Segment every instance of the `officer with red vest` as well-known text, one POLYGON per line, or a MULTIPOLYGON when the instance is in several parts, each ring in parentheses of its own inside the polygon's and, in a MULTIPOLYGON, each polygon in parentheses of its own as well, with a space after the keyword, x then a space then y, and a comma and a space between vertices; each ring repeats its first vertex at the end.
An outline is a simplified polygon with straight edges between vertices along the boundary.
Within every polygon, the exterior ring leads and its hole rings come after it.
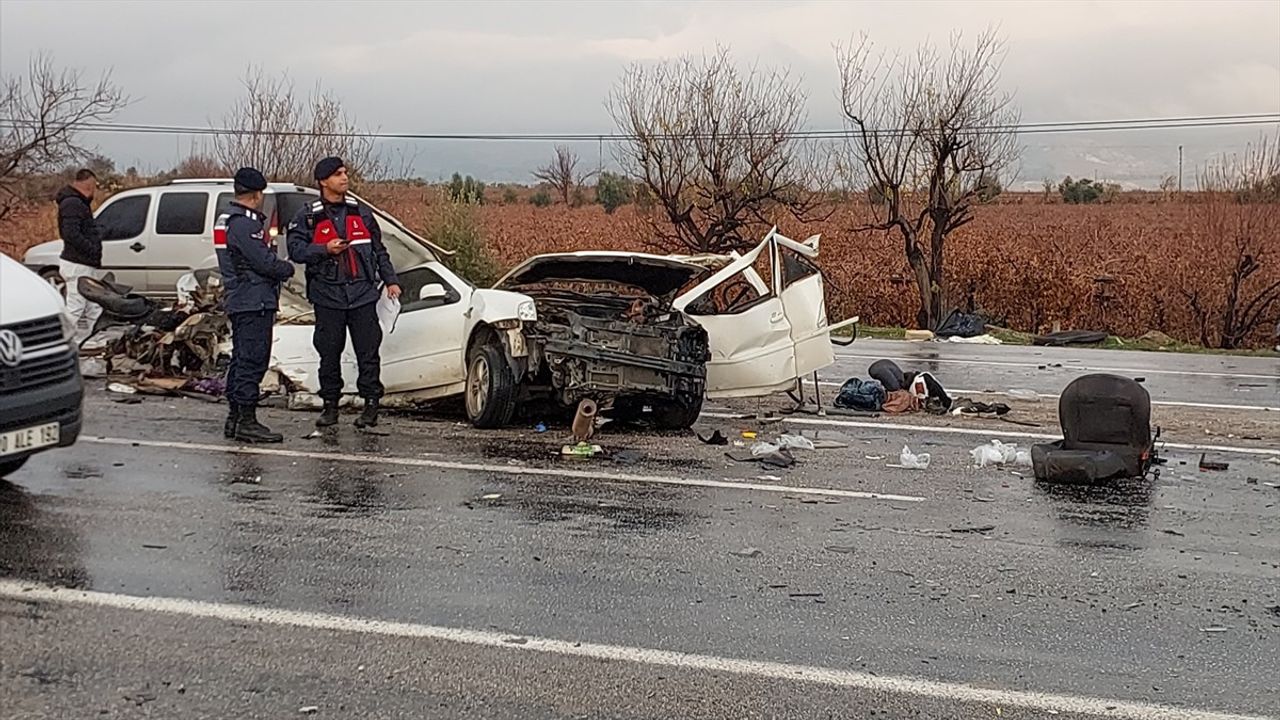
POLYGON ((307 296, 315 308, 314 345, 320 357, 319 378, 323 411, 316 424, 321 427, 336 425, 343 384, 340 359, 349 334, 358 364, 357 390, 364 401, 364 410, 355 423, 360 428, 377 425, 379 404, 384 390, 380 378, 380 348, 382 333, 376 310, 383 283, 390 298, 400 297, 399 281, 381 237, 381 231, 369 208, 348 197, 349 180, 346 166, 340 158, 328 157, 316 164, 314 175, 321 192, 321 199, 301 209, 289 226, 287 238, 290 259, 306 266, 307 296))
POLYGON ((230 410, 224 429, 226 437, 249 443, 279 443, 283 438, 259 422, 256 414, 261 382, 268 368, 281 283, 292 277, 295 266, 279 257, 274 241, 264 230, 262 209, 267 182, 262 173, 253 168, 246 167, 236 171, 233 182, 234 198, 226 212, 217 218, 214 228, 214 244, 224 287, 223 304, 232 326, 232 355, 227 380, 227 394, 230 410))

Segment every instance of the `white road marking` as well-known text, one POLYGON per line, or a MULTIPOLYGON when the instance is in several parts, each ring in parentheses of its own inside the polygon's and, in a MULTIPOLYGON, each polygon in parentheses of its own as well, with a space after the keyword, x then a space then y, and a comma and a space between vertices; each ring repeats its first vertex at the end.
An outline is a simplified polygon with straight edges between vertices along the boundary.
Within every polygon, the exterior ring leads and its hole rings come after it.
MULTIPOLYGON (((1179 375, 1203 377, 1274 380, 1280 378, 1278 374, 1250 374, 1164 369, 1099 367, 1064 363, 1063 367, 1055 369, 1142 375, 1146 374, 1179 375)), ((877 360, 884 359, 916 363, 962 364, 1020 368, 1039 368, 1044 362, 1025 362, 961 359, 923 358, 907 354, 897 354, 891 353, 886 355, 856 354, 837 354, 837 358, 853 358, 877 360)))
MULTIPOLYGON (((1275 407, 1256 405, 1244 405, 1158 400, 1153 400, 1152 405, 1205 409, 1280 412, 1280 407, 1275 407)), ((984 395, 1007 396, 1007 392, 987 390, 947 388, 949 394, 956 396, 973 395, 984 395)), ((820 381, 819 385, 835 388, 841 387, 844 383, 827 381, 820 381)), ((1061 396, 1057 394, 1039 394, 1040 398, 1048 400, 1058 400, 1061 396)), ((812 381, 806 381, 806 386, 812 386, 812 381)))
POLYGON ((687 653, 656 649, 521 636, 481 630, 472 630, 300 611, 162 597, 140 597, 104 592, 65 589, 13 580, 0 580, 0 597, 23 602, 41 602, 216 620, 225 622, 403 638, 425 639, 458 644, 650 666, 719 673, 753 678, 799 682, 946 701, 1025 708, 1029 710, 1139 720, 1275 720, 1266 717, 1081 696, 984 687, 905 676, 882 675, 830 668, 687 653), (523 641, 517 645, 510 641, 517 636, 523 641))
POLYGON ((458 462, 420 458, 291 450, 271 448, 216 445, 170 441, 156 441, 101 437, 82 437, 80 441, 107 445, 130 446, 232 454, 273 456, 285 458, 315 459, 336 462, 368 463, 525 476, 535 476, 631 483, 672 485, 737 490, 745 490, 790 495, 824 496, 849 499, 880 500, 900 502, 924 502, 925 497, 844 490, 831 488, 800 487, 743 482, 579 470, 566 467, 550 468, 458 462))
MULTIPOLYGON (((787 416, 783 418, 784 422, 802 425, 840 427, 866 429, 964 435, 993 438, 1017 438, 1033 440, 1061 440, 1061 435, 1005 430, 919 425, 900 423, 874 422, 825 418, 787 416)), ((1195 452, 1213 452, 1280 457, 1280 449, 1175 443, 1161 441, 1158 447, 1195 452)), ((740 419, 743 413, 728 413, 707 411, 702 413, 702 417, 721 419, 740 419)))

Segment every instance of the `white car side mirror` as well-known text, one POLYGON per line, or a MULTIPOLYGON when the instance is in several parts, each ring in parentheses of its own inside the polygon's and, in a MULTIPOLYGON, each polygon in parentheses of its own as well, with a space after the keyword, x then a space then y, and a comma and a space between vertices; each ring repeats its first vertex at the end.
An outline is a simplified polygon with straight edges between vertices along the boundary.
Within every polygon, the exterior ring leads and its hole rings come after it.
POLYGON ((422 301, 438 299, 443 299, 447 297, 447 291, 443 285, 438 283, 424 285, 420 290, 418 296, 418 300, 422 301))

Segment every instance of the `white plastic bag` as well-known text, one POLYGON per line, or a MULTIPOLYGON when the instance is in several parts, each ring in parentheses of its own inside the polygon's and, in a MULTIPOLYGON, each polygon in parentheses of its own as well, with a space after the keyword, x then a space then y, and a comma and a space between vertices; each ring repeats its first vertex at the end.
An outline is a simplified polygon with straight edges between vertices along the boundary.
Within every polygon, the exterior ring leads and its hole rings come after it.
POLYGON ((1026 389, 1012 389, 1008 391, 1007 396, 1012 399, 1022 401, 1039 402, 1040 398, 1039 394, 1032 390, 1026 389))
POLYGON ((390 334, 394 331, 397 319, 401 308, 400 301, 389 296, 384 286, 381 296, 377 302, 376 311, 379 323, 384 334, 390 334))
POLYGON ((754 457, 760 457, 773 454, 780 451, 781 446, 761 441, 753 444, 750 449, 751 452, 754 457))
POLYGON ((1021 467, 1033 467, 1033 462, 1030 451, 1017 451, 1015 461, 1015 465, 1021 467))
POLYGON ((900 465, 905 468, 912 469, 926 470, 929 466, 931 459, 930 453, 921 453, 918 455, 911 452, 910 447, 905 445, 900 455, 900 465))
POLYGON ((782 448, 801 450, 814 450, 815 446, 813 442, 805 437, 796 435, 784 434, 779 437, 778 445, 782 448))
POLYGON ((1020 452, 1015 444, 1006 444, 997 440, 993 440, 989 443, 978 447, 970 451, 976 467, 982 468, 990 466, 1015 464, 1024 466, 1024 455, 1026 466, 1031 464, 1029 452, 1024 451, 1020 452))

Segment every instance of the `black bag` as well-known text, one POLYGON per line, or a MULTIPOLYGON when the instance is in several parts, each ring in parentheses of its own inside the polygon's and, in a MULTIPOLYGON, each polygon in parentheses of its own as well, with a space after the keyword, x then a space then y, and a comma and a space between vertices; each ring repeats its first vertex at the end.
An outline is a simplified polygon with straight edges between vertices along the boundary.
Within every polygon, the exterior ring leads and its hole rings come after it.
POLYGON ((1122 477, 1139 477, 1145 475, 1151 464, 1154 444, 1151 428, 1151 403, 1148 391, 1134 380, 1113 375, 1097 374, 1081 377, 1069 384, 1060 399, 1058 412, 1065 439, 1055 443, 1034 446, 1032 450, 1033 469, 1037 479, 1056 482, 1087 483, 1122 477))
POLYGON ((984 318, 979 315, 970 313, 963 313, 958 310, 954 310, 935 330, 935 335, 940 338, 958 337, 969 338, 980 336, 986 333, 986 323, 984 318))

